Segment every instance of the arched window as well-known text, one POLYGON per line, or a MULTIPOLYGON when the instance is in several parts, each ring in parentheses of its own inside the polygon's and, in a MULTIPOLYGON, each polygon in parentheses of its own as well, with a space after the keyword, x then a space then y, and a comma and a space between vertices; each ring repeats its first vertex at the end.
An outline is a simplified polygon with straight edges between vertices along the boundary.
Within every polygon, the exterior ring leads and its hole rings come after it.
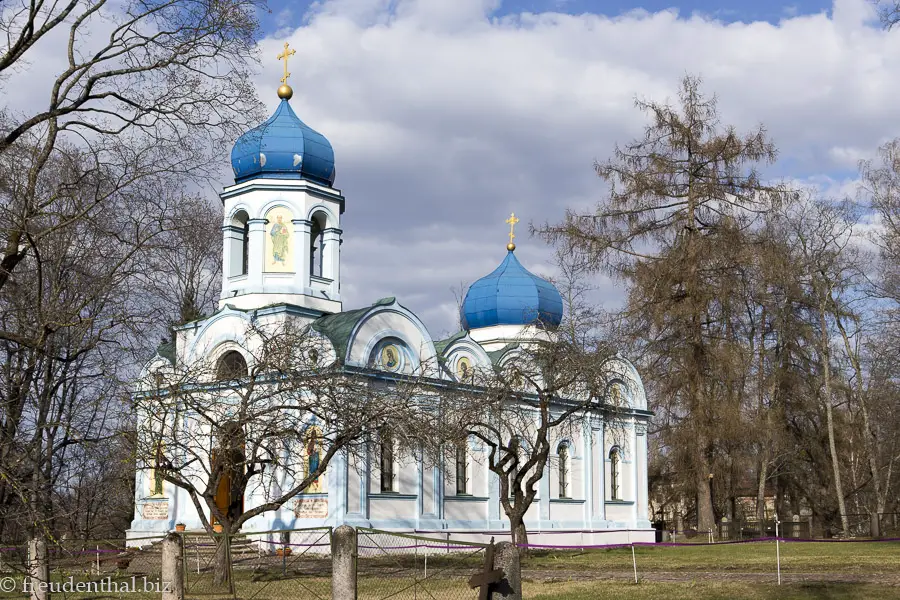
POLYGON ((323 276, 324 252, 325 247, 324 238, 324 232, 326 221, 320 212, 312 216, 312 223, 310 233, 310 275, 321 277, 323 276))
POLYGON ((617 500, 621 499, 619 490, 620 486, 620 450, 618 446, 613 446, 609 452, 610 470, 610 500, 617 500))
POLYGON ((380 465, 381 479, 380 492, 394 492, 394 450, 392 437, 388 429, 382 428, 380 436, 380 465))
POLYGON ((219 359, 216 370, 216 379, 220 381, 238 379, 248 376, 248 369, 246 361, 240 352, 231 350, 227 352, 219 359))
POLYGON ((467 455, 466 442, 461 442, 456 449, 456 495, 464 495, 468 494, 467 460, 467 455))
POLYGON ((563 442, 558 446, 558 457, 559 463, 558 467, 559 471, 558 475, 559 483, 559 498, 568 498, 569 476, 569 451, 567 443, 563 442))
POLYGON ((231 263, 229 267, 229 272, 230 276, 239 276, 248 274, 249 260, 249 216, 245 211, 241 210, 236 213, 232 218, 231 223, 231 263))

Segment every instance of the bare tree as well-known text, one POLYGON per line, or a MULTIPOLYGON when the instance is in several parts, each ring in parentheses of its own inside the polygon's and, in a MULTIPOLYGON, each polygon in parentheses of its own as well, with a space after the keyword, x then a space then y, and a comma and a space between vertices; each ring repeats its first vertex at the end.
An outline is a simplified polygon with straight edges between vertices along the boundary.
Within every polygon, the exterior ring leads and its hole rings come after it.
POLYGON ((362 456, 370 435, 384 424, 414 440, 441 431, 429 408, 435 397, 422 390, 420 377, 413 374, 387 385, 346 369, 329 353, 327 344, 309 326, 289 321, 250 326, 245 335, 250 361, 224 359, 215 363, 205 359, 169 367, 163 362, 149 372, 135 401, 139 416, 138 465, 151 470, 163 480, 186 491, 206 530, 212 534, 214 524, 220 525, 225 535, 215 538, 220 549, 215 578, 219 584, 229 581, 224 552, 230 535, 253 517, 278 509, 318 482, 337 454, 362 456), (244 498, 254 498, 246 507, 244 498))
POLYGON ((251 0, 131 0, 124 3, 76 0, 50 3, 41 0, 2 7, 0 29, 8 43, 0 48, 0 77, 12 78, 29 70, 36 45, 43 39, 64 38, 65 65, 60 73, 51 73, 46 101, 35 99, 28 110, 0 106, 0 156, 15 168, 0 174, 0 179, 16 179, 0 196, 0 221, 3 225, 0 253, 0 290, 27 254, 29 243, 100 209, 110 195, 157 174, 202 175, 215 171, 224 143, 259 119, 259 110, 246 68, 253 55, 257 26, 254 12, 259 4, 251 0), (61 185, 74 185, 95 173, 114 170, 117 179, 96 190, 93 204, 76 210, 54 203, 54 190, 61 185), (53 188, 41 190, 42 171, 56 160, 63 143, 87 151, 77 172, 59 180, 53 188))
POLYGON ((887 29, 892 29, 900 20, 900 3, 896 0, 872 0, 872 2, 876 7, 880 19, 883 25, 887 29))
POLYGON ((845 492, 841 470, 841 457, 837 448, 839 435, 835 415, 835 377, 832 370, 834 361, 832 346, 833 334, 832 321, 845 339, 849 342, 844 325, 846 296, 858 274, 851 244, 854 219, 845 204, 813 199, 798 206, 788 215, 803 264, 804 278, 817 313, 818 350, 821 369, 821 395, 826 417, 826 424, 829 452, 831 458, 834 490, 844 535, 850 537, 850 529, 845 492))
POLYGON ((216 309, 221 289, 222 247, 221 221, 222 217, 221 207, 212 205, 202 197, 185 195, 173 202, 172 212, 163 215, 163 232, 148 245, 146 253, 147 263, 142 275, 148 300, 153 306, 153 321, 164 326, 165 330, 158 332, 164 336, 171 335, 171 328, 200 319, 210 314, 216 309))
POLYGON ((728 237, 742 230, 780 198, 780 189, 762 183, 753 165, 773 161, 776 153, 762 126, 744 135, 720 123, 716 100, 703 97, 699 78, 688 76, 681 82, 678 107, 647 101, 637 101, 637 107, 652 117, 642 139, 616 148, 614 158, 596 165, 597 174, 610 183, 610 195, 591 215, 568 212, 563 224, 542 227, 541 233, 552 242, 588 255, 595 269, 604 270, 632 285, 630 313, 646 315, 651 327, 646 334, 680 340, 682 351, 669 356, 667 396, 680 404, 673 414, 678 414, 687 430, 683 439, 691 454, 686 466, 690 474, 697 507, 699 529, 715 526, 711 486, 714 423, 710 419, 718 404, 709 392, 717 380, 710 367, 716 356, 711 346, 721 322, 710 317, 723 307, 717 300, 725 276, 732 277, 734 264, 725 264, 726 254, 717 251, 728 237))

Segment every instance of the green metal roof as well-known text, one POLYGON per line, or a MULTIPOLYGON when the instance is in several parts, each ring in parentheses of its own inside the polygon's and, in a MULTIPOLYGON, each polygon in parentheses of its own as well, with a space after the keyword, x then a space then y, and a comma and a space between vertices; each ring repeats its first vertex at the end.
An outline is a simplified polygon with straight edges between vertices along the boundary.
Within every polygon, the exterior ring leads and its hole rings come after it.
POLYGON ((324 316, 314 320, 311 326, 314 330, 329 338, 335 350, 339 362, 343 363, 346 356, 351 335, 359 321, 373 308, 379 306, 387 306, 397 302, 393 296, 379 300, 370 306, 324 316))
POLYGON ((494 365, 498 365, 503 356, 509 351, 519 346, 519 343, 510 343, 500 349, 495 351, 487 352, 486 353, 494 365))
POLYGON ((436 351, 439 356, 443 355, 444 351, 451 345, 458 340, 466 336, 468 331, 463 330, 453 335, 448 338, 443 340, 435 341, 434 344, 436 351))
POLYGON ((156 351, 158 355, 165 359, 174 366, 176 358, 176 347, 175 342, 165 341, 158 346, 156 351))

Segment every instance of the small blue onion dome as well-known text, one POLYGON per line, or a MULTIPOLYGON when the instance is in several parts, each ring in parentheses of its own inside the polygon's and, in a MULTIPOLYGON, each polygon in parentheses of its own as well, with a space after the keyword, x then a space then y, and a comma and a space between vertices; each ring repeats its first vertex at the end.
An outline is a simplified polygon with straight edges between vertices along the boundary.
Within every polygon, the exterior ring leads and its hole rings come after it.
POLYGON ((475 329, 497 325, 526 325, 533 324, 549 329, 555 329, 561 322, 563 314, 563 303, 559 291, 549 282, 533 274, 523 267, 515 256, 513 250, 509 250, 505 259, 493 272, 472 284, 468 290, 461 309, 463 325, 466 330, 475 329))
POLYGON ((325 137, 308 126, 299 119, 290 106, 287 98, 282 98, 278 108, 268 120, 239 137, 232 150, 231 158, 236 184, 258 177, 285 179, 303 179, 329 186, 333 185, 335 175, 334 154, 332 146, 325 137))

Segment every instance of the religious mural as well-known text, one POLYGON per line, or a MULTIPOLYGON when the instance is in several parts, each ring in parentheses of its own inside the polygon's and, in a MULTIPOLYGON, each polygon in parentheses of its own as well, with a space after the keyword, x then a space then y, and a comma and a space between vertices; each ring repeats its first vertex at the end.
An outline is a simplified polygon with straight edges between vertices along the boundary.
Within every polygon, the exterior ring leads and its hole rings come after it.
MULTIPOLYGON (((307 473, 311 473, 318 469, 320 464, 322 449, 322 436, 319 429, 313 426, 309 430, 306 437, 305 452, 307 473)), ((313 481, 304 493, 320 493, 323 491, 322 476, 313 481)))
POLYGON ((381 365, 385 370, 392 371, 398 370, 400 366, 400 351, 395 345, 391 344, 384 347, 381 351, 381 365))
POLYGON ((265 243, 266 247, 265 254, 265 272, 293 272, 293 265, 292 214, 286 207, 275 207, 266 213, 266 228, 265 243))
POLYGON ((471 365, 470 361, 468 357, 461 357, 457 363, 457 374, 458 380, 463 381, 469 379, 471 372, 471 365))

